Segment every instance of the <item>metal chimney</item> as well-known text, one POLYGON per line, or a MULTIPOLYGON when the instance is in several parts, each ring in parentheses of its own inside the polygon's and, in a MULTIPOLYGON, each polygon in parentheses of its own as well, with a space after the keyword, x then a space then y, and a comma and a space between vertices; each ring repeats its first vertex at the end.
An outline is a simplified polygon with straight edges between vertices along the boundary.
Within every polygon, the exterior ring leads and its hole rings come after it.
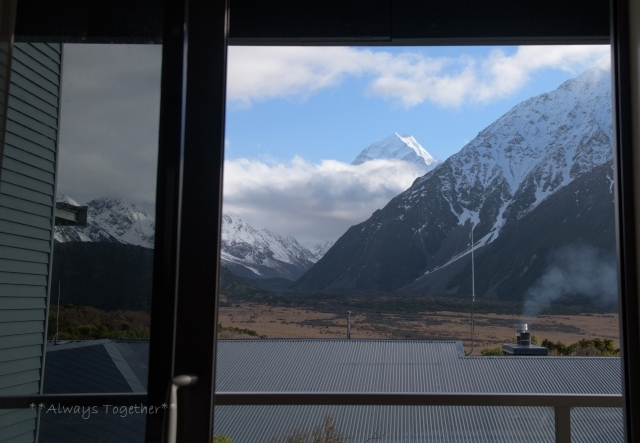
POLYGON ((528 325, 524 323, 515 325, 516 333, 516 343, 503 344, 502 349, 503 355, 534 356, 541 356, 548 355, 548 348, 531 344, 531 334, 528 329, 528 325))
POLYGON ((348 316, 347 333, 347 339, 351 339, 350 319, 350 316, 353 311, 348 311, 348 316))

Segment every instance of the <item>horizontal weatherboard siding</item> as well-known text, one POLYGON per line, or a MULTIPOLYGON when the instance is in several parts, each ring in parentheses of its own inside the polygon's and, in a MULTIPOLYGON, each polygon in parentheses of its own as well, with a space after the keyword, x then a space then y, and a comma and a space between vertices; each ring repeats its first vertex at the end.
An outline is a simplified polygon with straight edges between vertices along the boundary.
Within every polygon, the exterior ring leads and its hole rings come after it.
POLYGON ((32 227, 35 227, 50 231, 52 227, 51 217, 43 217, 36 215, 27 213, 10 208, 0 207, 0 219, 21 224, 32 227))
MULTIPOLYGON (((52 231, 54 223, 56 156, 58 130, 61 45, 18 43, 14 45, 7 112, 4 154, 0 176, 0 395, 16 395, 35 394, 40 391, 44 355, 46 310, 52 247, 52 231)), ((33 442, 36 428, 35 411, 24 410, 0 416, 0 441, 33 442)), ((0 53, 0 66, 4 62, 0 53)))
POLYGON ((2 181, 47 195, 53 196, 53 185, 32 178, 22 174, 20 174, 3 167, 2 176, 2 181))
POLYGON ((43 275, 21 274, 14 273, 0 272, 0 284, 26 285, 35 286, 47 286, 47 277, 43 275))
POLYGON ((46 305, 46 299, 32 298, 8 297, 0 297, 0 309, 8 310, 19 309, 45 309, 46 305))
POLYGON ((53 95, 57 94, 58 89, 58 85, 53 82, 48 78, 42 75, 31 70, 29 66, 27 66, 14 58, 12 61, 12 76, 13 78, 13 73, 17 73, 34 84, 53 95))
POLYGON ((23 384, 0 389, 0 395, 8 395, 37 394, 39 389, 39 381, 34 381, 23 384))
POLYGON ((4 336, 15 335, 19 335, 40 332, 44 332, 44 322, 38 321, 20 321, 22 322, 4 323, 0 323, 0 335, 4 336))
POLYGON ((57 121, 54 116, 49 115, 48 113, 40 110, 20 99, 16 97, 10 97, 8 107, 15 112, 27 115, 31 118, 40 123, 46 125, 46 126, 55 130, 57 121))
POLYGON ((35 228, 21 224, 7 221, 0 219, 0 232, 16 235, 45 240, 50 240, 51 236, 50 231, 44 230, 46 229, 35 228))
POLYGON ((46 297, 46 287, 42 286, 15 285, 0 284, 0 291, 4 292, 12 297, 46 297))
POLYGON ((52 47, 44 43, 32 43, 31 46, 32 46, 57 63, 60 64, 60 51, 52 48, 52 47))
POLYGON ((46 205, 53 208, 53 195, 43 194, 39 192, 30 190, 14 184, 6 182, 0 182, 0 193, 16 197, 25 200, 46 205))
MULTIPOLYGON (((54 163, 49 160, 42 158, 20 149, 12 147, 11 145, 5 145, 4 154, 5 158, 9 158, 31 166, 31 167, 39 169, 50 174, 55 173, 54 167, 54 163)), ((51 177, 47 179, 48 182, 53 179, 52 174, 51 177)))
POLYGON ((20 248, 15 248, 3 246, 0 245, 0 258, 9 259, 13 259, 19 261, 27 261, 37 263, 48 263, 49 259, 49 255, 43 252, 32 251, 20 248))
POLYGON ((22 410, 16 410, 8 414, 3 415, 2 418, 3 425, 0 429, 0 441, 9 441, 13 443, 18 442, 22 436, 30 437, 32 442, 35 429, 35 424, 36 410, 24 409, 22 410))
POLYGON ((9 374, 14 373, 17 369, 24 370, 29 370, 40 369, 41 365, 41 360, 38 356, 26 359, 6 362, 0 362, 0 376, 9 374))
POLYGON ((40 145, 55 152, 55 140, 52 139, 30 128, 17 123, 11 120, 7 120, 7 132, 16 135, 36 144, 40 145))
POLYGON ((3 164, 4 169, 12 171, 17 173, 51 185, 54 185, 54 177, 53 173, 45 171, 39 168, 9 157, 4 159, 3 164))
MULTIPOLYGON (((31 94, 38 97, 53 107, 57 107, 57 99, 55 94, 53 94, 46 90, 41 88, 27 78, 23 76, 18 72, 13 71, 10 79, 12 88, 15 84, 22 89, 27 91, 31 94)), ((14 95, 13 93, 10 95, 14 95)))
MULTIPOLYGON (((43 56, 39 56, 37 60, 20 50, 20 47, 16 47, 13 53, 13 58, 12 63, 18 63, 30 69, 31 73, 35 74, 51 83, 52 87, 47 86, 47 89, 51 92, 57 93, 60 78, 58 74, 49 69, 43 64, 40 62, 48 59, 43 56)), ((37 54, 42 54, 38 50, 37 54)))
POLYGON ((11 133, 7 133, 5 136, 5 144, 18 148, 24 151, 40 157, 53 163, 55 160, 55 153, 50 150, 11 133))
POLYGON ((45 321, 45 315, 44 310, 12 310, 10 311, 0 311, 0 323, 6 322, 23 321, 45 321))
POLYGON ((43 340, 43 333, 30 333, 28 334, 18 335, 4 336, 0 336, 0 349, 16 348, 25 346, 36 345, 42 346, 43 340))
POLYGON ((0 245, 8 246, 13 247, 20 247, 26 250, 31 250, 50 253, 50 241, 46 240, 33 239, 5 233, 0 233, 0 245))
POLYGON ((51 217, 51 213, 52 209, 51 205, 44 205, 31 202, 21 199, 6 195, 0 194, 0 207, 10 208, 22 211, 28 213, 45 217, 51 217))
POLYGON ((56 134, 56 130, 48 125, 42 123, 37 119, 26 114, 24 114, 10 107, 7 112, 7 116, 8 120, 29 128, 51 139, 55 140, 56 134))
MULTIPOLYGON (((55 78, 59 78, 60 67, 59 56, 55 60, 41 51, 40 49, 32 45, 18 45, 15 49, 14 58, 18 58, 22 60, 29 59, 46 67, 55 78)), ((43 72, 42 68, 38 67, 37 68, 39 72, 43 72)), ((30 65, 31 61, 25 62, 30 65)))
MULTIPOLYGON (((37 263, 21 262, 13 260, 0 259, 0 271, 5 272, 10 272, 30 274, 48 275, 48 265, 44 264, 37 263)), ((0 294, 0 297, 7 295, 11 294, 0 294)))
POLYGON ((0 350, 0 362, 14 361, 23 360, 29 358, 36 357, 40 358, 42 355, 42 346, 33 345, 31 346, 23 346, 25 347, 6 349, 0 350))

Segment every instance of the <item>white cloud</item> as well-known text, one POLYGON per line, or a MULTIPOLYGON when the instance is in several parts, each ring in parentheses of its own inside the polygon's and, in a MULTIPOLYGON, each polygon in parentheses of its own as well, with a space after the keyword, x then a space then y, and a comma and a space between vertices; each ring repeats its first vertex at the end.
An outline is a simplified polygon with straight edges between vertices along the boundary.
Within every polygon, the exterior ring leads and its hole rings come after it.
POLYGON ((229 47, 228 99, 233 103, 248 106, 254 102, 272 98, 297 97, 304 98, 320 90, 338 85, 347 77, 366 77, 368 96, 394 100, 409 108, 424 102, 430 102, 443 107, 458 107, 470 102, 483 103, 508 96, 523 87, 535 72, 545 69, 558 69, 576 74, 595 65, 609 65, 609 46, 521 46, 510 56, 498 48, 482 59, 465 55, 457 57, 428 57, 419 52, 392 53, 385 51, 336 47, 229 47))
POLYGON ((395 196, 409 187, 415 178, 421 175, 417 167, 406 162, 394 160, 376 160, 355 166, 332 160, 325 160, 318 164, 311 164, 296 156, 290 163, 268 162, 244 159, 225 160, 224 197, 224 212, 238 216, 249 222, 264 226, 282 235, 291 235, 302 241, 336 240, 351 226, 369 218, 374 211, 384 206, 395 196))

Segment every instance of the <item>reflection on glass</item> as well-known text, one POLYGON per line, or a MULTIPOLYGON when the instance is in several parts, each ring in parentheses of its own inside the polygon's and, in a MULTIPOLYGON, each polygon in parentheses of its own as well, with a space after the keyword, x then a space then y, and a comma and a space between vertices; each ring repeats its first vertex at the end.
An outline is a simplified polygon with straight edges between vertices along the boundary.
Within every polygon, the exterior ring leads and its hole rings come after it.
POLYGON ((62 405, 43 401, 28 408, 22 409, 0 410, 0 419, 2 423, 2 441, 19 442, 31 442, 36 441, 51 443, 60 443, 99 442, 108 443, 131 442, 142 443, 144 440, 146 416, 150 413, 156 413, 155 409, 150 411, 148 407, 142 404, 124 406, 120 405, 62 405))
MULTIPOLYGON (((155 46, 68 45, 18 42, 13 48, 5 139, 0 188, 0 395, 23 395, 45 393, 146 392, 147 384, 152 263, 154 236, 154 207, 160 84, 161 47, 155 46)), ((0 435, 4 436, 10 421, 0 419, 0 435)), ((34 411, 19 411, 19 417, 34 411)), ((27 429, 26 418, 20 429, 27 429)))
POLYGON ((45 369, 44 393, 99 392, 146 392, 155 219, 155 193, 160 86, 161 47, 156 46, 65 45, 61 114, 60 145, 56 202, 58 211, 75 212, 75 220, 64 219, 55 224, 51 300, 49 311, 47 355, 45 369))

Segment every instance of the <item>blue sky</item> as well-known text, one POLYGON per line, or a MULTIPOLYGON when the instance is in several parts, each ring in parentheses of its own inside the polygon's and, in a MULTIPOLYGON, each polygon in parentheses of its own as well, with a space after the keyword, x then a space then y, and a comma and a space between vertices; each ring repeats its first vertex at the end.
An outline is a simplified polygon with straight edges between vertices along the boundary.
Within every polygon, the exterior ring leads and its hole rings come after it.
MULTIPOLYGON (((291 160, 296 155, 315 163, 327 158, 349 163, 368 145, 395 132, 413 135, 425 149, 438 159, 443 160, 459 150, 479 132, 518 103, 535 95, 555 89, 564 81, 575 76, 595 62, 598 56, 585 55, 583 59, 572 62, 557 61, 524 69, 528 78, 506 93, 498 94, 485 100, 475 100, 470 96, 455 104, 437 103, 428 99, 409 107, 396 97, 386 97, 369 93, 368 88, 375 74, 342 75, 339 81, 322 88, 259 98, 247 103, 232 96, 227 107, 226 137, 227 141, 226 159, 248 158, 281 161, 291 160)), ((432 59, 473 59, 476 65, 483 63, 497 51, 501 51, 507 60, 516 56, 518 47, 409 47, 405 48, 360 48, 377 53, 386 53, 398 56, 409 53, 432 59)), ((438 77, 456 76, 468 65, 453 62, 437 72, 438 77)), ((241 68, 241 63, 230 48, 229 66, 230 77, 241 68)))

